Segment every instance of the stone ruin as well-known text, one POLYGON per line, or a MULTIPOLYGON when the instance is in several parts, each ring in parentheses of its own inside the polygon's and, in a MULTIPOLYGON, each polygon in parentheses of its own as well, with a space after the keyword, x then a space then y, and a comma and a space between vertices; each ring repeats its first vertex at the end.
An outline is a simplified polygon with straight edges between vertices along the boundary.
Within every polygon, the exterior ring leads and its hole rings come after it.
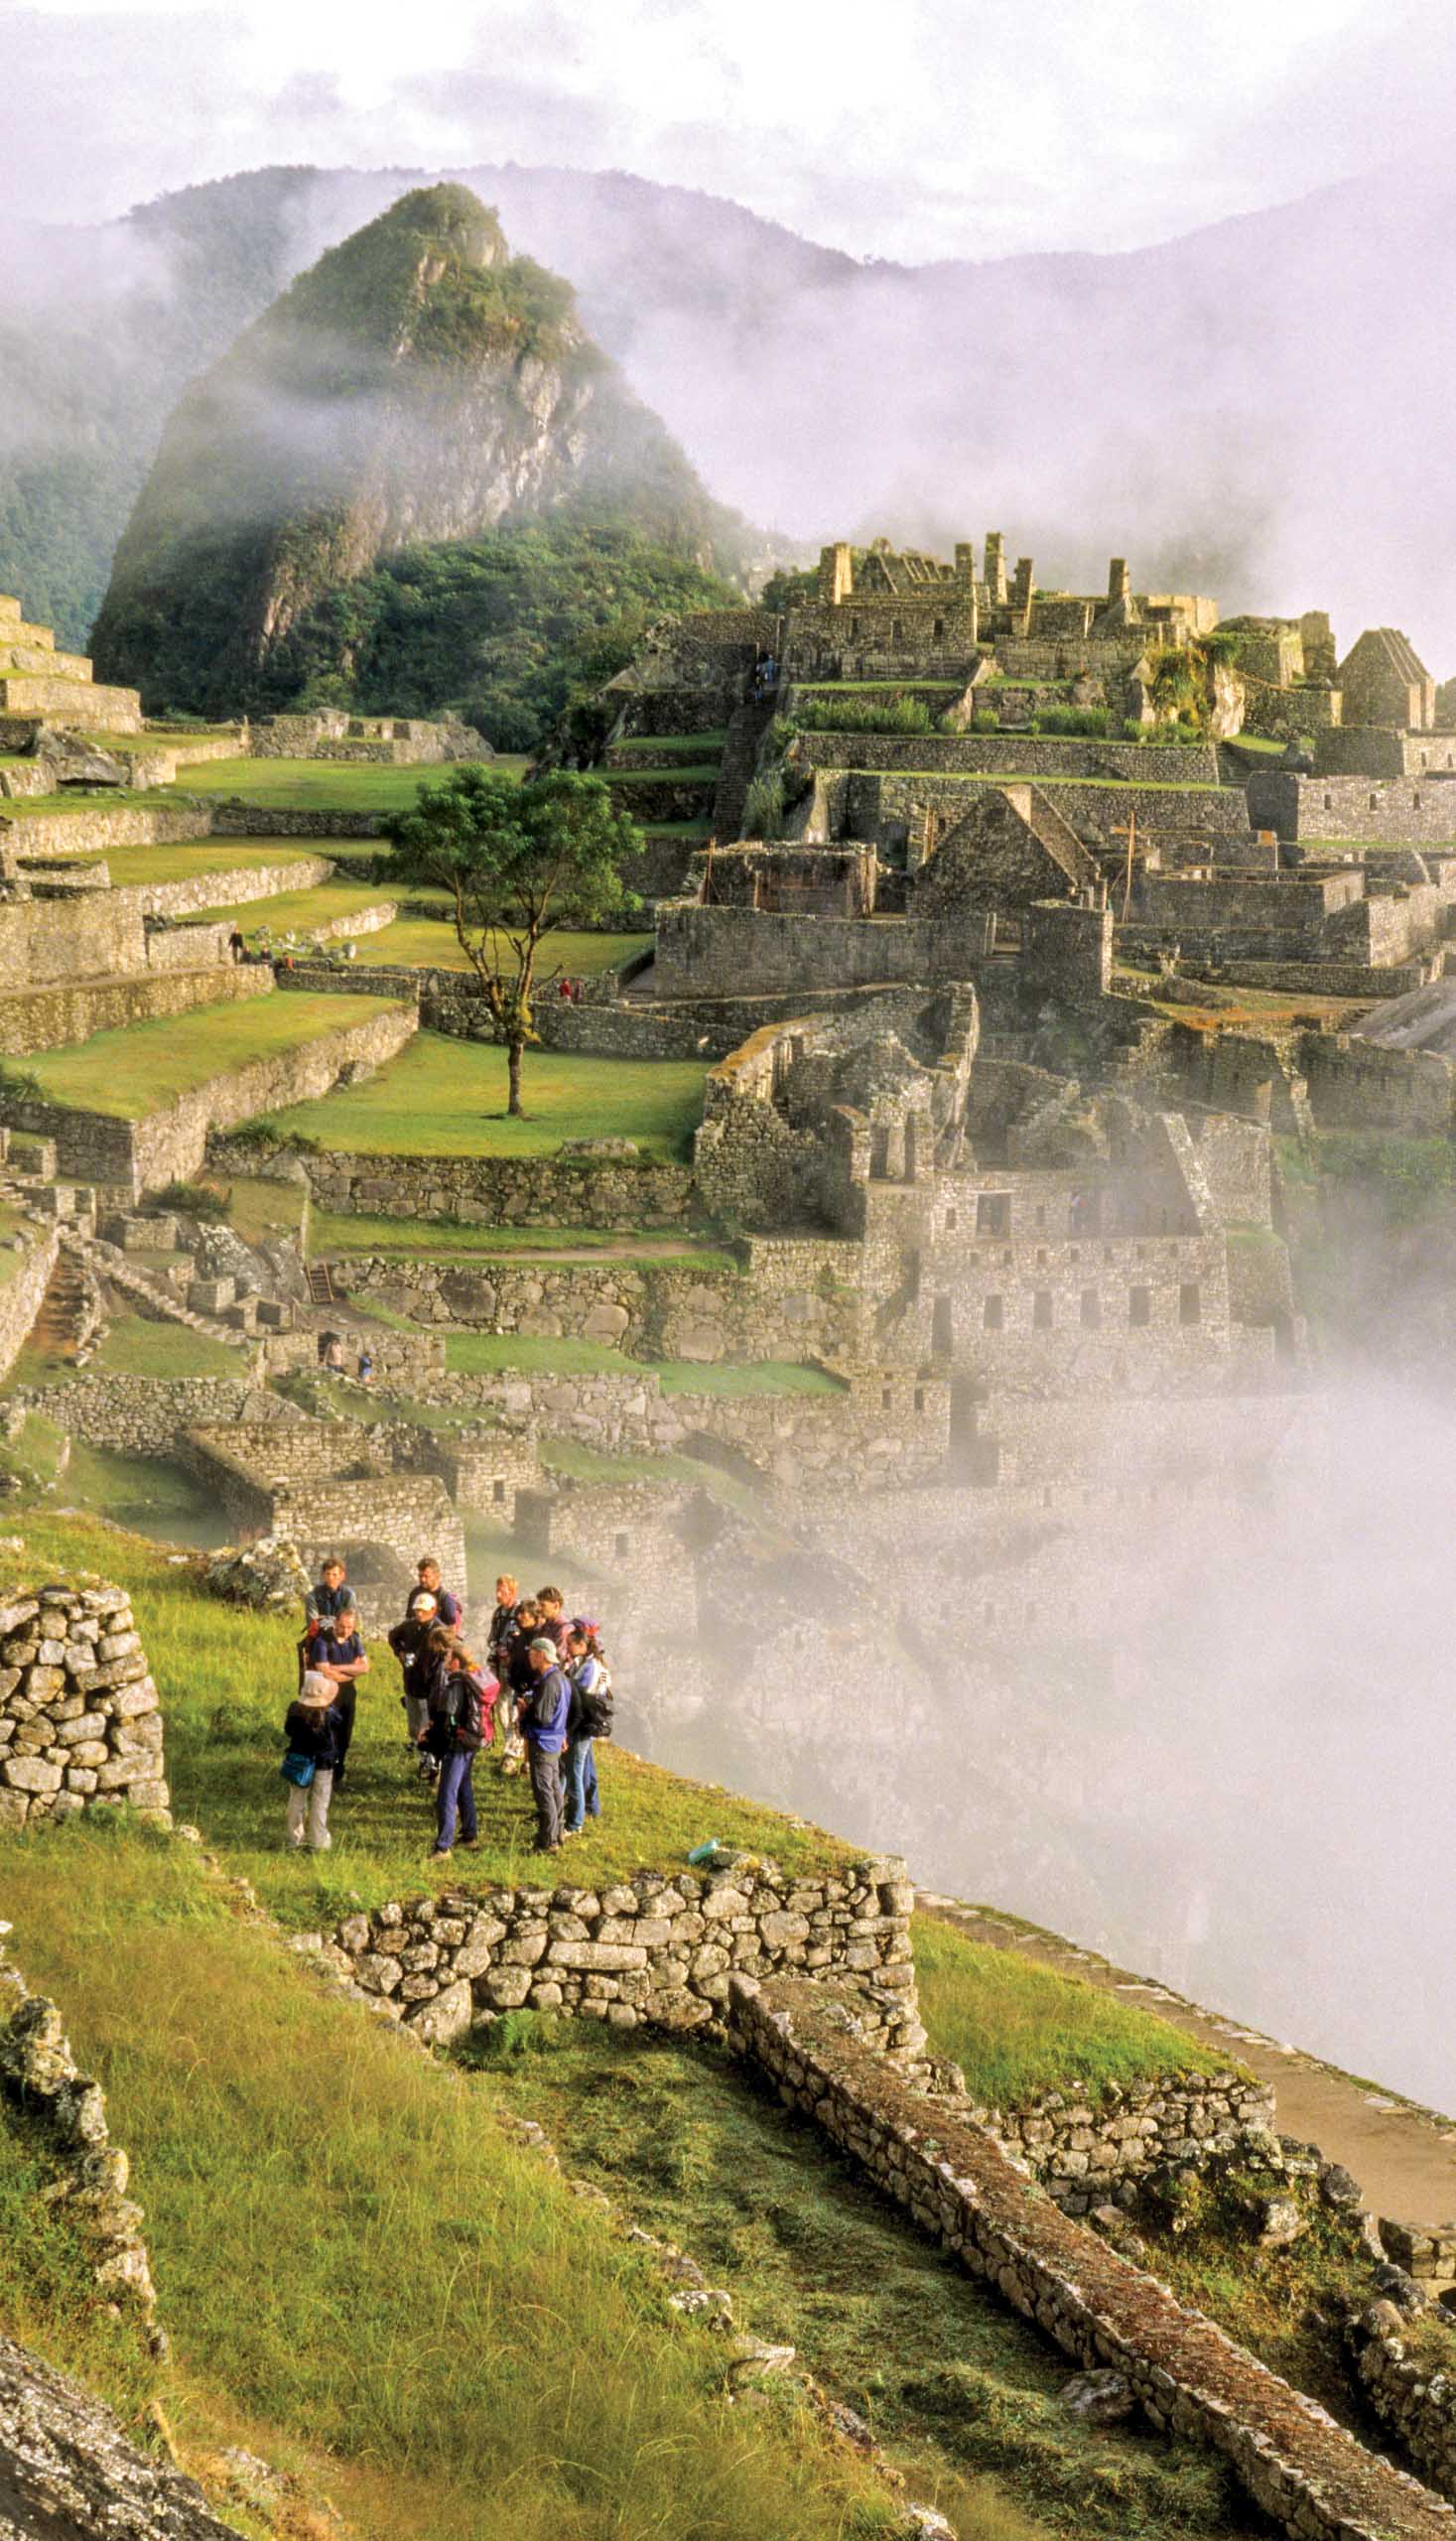
POLYGON ((33 1593, 14 1592, 0 1604, 0 1825, 10 1829, 125 1803, 153 1824, 171 1825, 160 1703, 126 1592, 109 1583, 48 1583, 33 1593))

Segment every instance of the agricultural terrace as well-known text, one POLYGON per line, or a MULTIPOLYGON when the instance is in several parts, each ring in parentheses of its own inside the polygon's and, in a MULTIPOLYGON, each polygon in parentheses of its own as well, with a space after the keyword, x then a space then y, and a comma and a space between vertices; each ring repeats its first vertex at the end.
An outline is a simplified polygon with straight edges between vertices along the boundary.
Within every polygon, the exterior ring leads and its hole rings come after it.
MULTIPOLYGON (((270 1116, 268 1127, 279 1135, 313 1140, 338 1152, 523 1156, 548 1154, 564 1141, 611 1137, 633 1138, 645 1155, 684 1159, 702 1115, 707 1068, 700 1063, 601 1059, 536 1050, 527 1053, 523 1081, 524 1119, 507 1119, 507 1054, 498 1047, 422 1032, 368 1080, 270 1116)), ((351 1009, 366 1001, 287 997, 263 1003, 351 1009)))
POLYGON ((257 1060, 280 1056, 324 1035, 378 1017, 383 1002, 373 997, 274 995, 193 1010, 179 1016, 156 1018, 97 1034, 85 1042, 36 1054, 26 1060, 26 1071, 47 1103, 139 1121, 214 1077, 257 1060))
MULTIPOLYGON (((176 782, 180 792, 241 800, 271 809, 314 809, 385 814, 412 808, 421 782, 438 781, 450 773, 447 765, 394 765, 377 762, 354 763, 346 759, 240 758, 181 764, 176 782)), ((523 755, 499 756, 488 763, 496 769, 520 777, 529 761, 523 755)))

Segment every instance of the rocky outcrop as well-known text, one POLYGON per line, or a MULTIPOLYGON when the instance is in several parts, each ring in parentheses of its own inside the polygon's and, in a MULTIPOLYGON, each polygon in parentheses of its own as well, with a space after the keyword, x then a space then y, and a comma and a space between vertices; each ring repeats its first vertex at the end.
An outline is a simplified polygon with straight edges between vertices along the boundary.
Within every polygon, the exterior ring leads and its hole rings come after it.
MULTIPOLYGON (((693 550, 690 522, 706 523, 714 507, 657 418, 635 400, 580 324, 570 286, 527 260, 511 258, 496 218, 464 187, 444 185, 411 192, 302 276, 181 399, 120 546, 92 641, 107 678, 128 665, 148 701, 211 711, 285 703, 298 683, 275 670, 280 648, 315 604, 405 545, 455 541, 582 499, 693 550)), ((353 638, 344 636, 331 666, 348 676, 353 638)))
POLYGON ((238 2541, 237 2529, 214 2518, 199 2487, 164 2459, 145 2458, 127 2439, 113 2413, 10 2340, 0 2336, 0 2532, 34 2541, 238 2541))

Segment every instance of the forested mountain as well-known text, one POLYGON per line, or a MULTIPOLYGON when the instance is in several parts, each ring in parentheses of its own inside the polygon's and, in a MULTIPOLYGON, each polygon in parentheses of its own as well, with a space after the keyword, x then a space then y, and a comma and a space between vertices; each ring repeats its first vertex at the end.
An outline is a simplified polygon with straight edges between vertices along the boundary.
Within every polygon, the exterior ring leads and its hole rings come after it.
MULTIPOLYGON (((100 677, 141 688, 146 704, 214 713, 284 704, 332 674, 347 686, 379 611, 371 602, 320 616, 322 605, 367 580, 381 560, 550 520, 612 533, 623 554, 655 551, 663 579, 690 599, 714 596, 704 577, 742 560, 744 527, 712 502, 678 448, 583 329, 570 285, 529 259, 511 256, 496 215, 461 185, 416 189, 317 261, 182 395, 120 545, 91 642, 100 677)), ((438 659, 440 634, 426 614, 418 632, 438 659)), ((459 686, 461 664, 440 662, 439 677, 459 686)))

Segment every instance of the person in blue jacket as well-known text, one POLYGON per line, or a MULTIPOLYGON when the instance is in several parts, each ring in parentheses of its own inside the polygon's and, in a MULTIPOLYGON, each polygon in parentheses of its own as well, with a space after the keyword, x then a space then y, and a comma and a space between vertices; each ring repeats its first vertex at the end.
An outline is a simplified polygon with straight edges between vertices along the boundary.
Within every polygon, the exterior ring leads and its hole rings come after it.
POLYGON ((563 1755, 566 1745, 571 1693, 554 1639, 538 1636, 531 1641, 527 1655, 533 1681, 520 1706, 520 1723, 526 1741, 531 1785, 537 1812, 537 1832, 534 1850, 553 1853, 561 1848, 563 1828, 563 1755))

